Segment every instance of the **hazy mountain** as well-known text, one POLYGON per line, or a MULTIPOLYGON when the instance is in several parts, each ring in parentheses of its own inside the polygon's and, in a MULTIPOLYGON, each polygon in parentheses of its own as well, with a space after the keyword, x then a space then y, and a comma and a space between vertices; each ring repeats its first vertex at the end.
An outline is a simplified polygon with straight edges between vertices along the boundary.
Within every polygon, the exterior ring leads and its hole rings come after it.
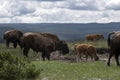
POLYGON ((23 31, 24 32, 31 32, 29 31, 36 32, 50 32, 55 34, 59 36, 60 38, 61 39, 69 41, 74 40, 81 40, 81 39, 83 40, 85 35, 88 34, 99 33, 104 35, 106 40, 108 33, 112 31, 116 31, 120 30, 120 23, 103 23, 105 24, 101 23, 89 23, 85 24, 79 23, 41 23, 33 24, 21 23, 23 24, 16 23, 10 24, 6 24, 2 23, 4 24, 0 24, 0 38, 2 38, 4 32, 10 29, 18 29, 23 31))

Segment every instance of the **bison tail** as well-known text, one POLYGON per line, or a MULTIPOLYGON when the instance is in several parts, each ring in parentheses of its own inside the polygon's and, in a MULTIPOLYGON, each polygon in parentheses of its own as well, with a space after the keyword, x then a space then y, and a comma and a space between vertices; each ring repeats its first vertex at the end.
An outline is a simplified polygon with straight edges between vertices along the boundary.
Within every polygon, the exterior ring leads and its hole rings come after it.
POLYGON ((111 42, 112 41, 110 41, 112 33, 113 34, 115 34, 115 32, 110 32, 108 35, 107 43, 109 47, 111 42))

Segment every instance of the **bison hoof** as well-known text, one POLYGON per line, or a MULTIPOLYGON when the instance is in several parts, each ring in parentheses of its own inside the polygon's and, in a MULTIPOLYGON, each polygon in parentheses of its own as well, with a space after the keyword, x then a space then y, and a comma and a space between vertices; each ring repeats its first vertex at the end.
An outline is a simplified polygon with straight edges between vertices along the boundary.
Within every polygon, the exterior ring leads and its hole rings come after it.
POLYGON ((117 66, 120 66, 120 64, 117 64, 117 66))
POLYGON ((110 68, 110 63, 108 63, 107 64, 110 68))

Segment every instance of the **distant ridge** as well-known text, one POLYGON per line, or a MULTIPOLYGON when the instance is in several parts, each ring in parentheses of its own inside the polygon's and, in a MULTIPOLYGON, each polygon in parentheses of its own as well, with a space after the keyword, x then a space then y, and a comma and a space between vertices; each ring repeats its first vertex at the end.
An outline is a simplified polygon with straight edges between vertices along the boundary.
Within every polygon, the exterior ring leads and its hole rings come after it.
POLYGON ((1 23, 0 26, 0 42, 4 41, 2 39, 3 34, 6 30, 13 29, 18 29, 23 31, 24 32, 48 32, 53 33, 59 36, 60 38, 60 39, 68 41, 80 40, 84 40, 84 36, 87 34, 91 34, 98 33, 103 34, 105 37, 106 40, 107 38, 108 33, 112 31, 116 31, 120 30, 120 22, 112 22, 110 23, 1 23))

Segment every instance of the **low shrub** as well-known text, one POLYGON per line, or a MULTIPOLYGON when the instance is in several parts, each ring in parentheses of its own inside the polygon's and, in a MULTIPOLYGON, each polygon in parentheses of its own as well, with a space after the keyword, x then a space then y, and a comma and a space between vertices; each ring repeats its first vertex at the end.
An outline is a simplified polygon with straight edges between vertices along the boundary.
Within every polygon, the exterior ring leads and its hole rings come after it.
POLYGON ((0 53, 0 79, 7 80, 18 80, 30 78, 34 78, 34 79, 40 74, 40 70, 37 70, 35 66, 36 65, 31 64, 30 60, 28 58, 24 57, 16 56, 8 52, 4 52, 6 53, 0 53))
POLYGON ((35 79, 37 75, 38 77, 39 75, 41 71, 41 70, 36 69, 36 66, 32 64, 30 64, 30 65, 26 67, 26 72, 25 70, 26 76, 26 78, 29 79, 35 79))

